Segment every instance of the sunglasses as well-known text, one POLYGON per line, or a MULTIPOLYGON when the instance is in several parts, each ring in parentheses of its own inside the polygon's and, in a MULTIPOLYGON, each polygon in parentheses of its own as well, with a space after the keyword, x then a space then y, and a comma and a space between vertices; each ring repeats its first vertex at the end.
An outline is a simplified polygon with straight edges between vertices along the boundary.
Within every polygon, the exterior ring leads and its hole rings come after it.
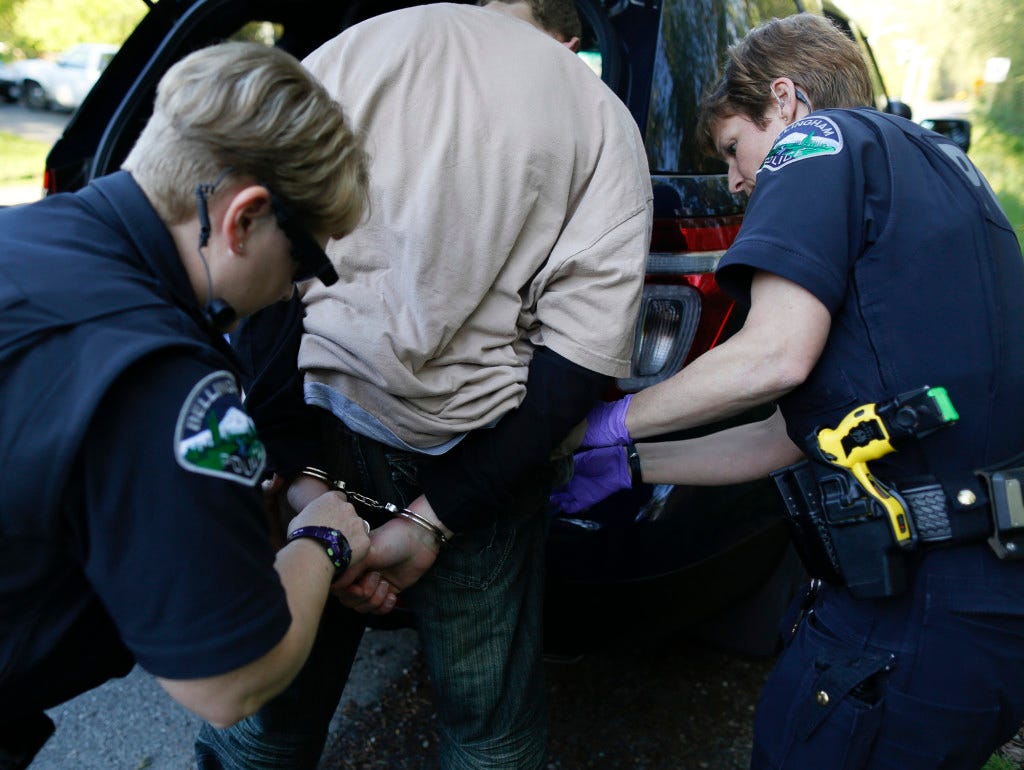
POLYGON ((338 276, 330 260, 318 242, 298 220, 291 205, 268 188, 270 200, 277 224, 291 243, 291 255, 298 265, 292 280, 301 282, 316 278, 327 287, 338 281, 338 276))
MULTIPOLYGON (((303 282, 317 277, 326 287, 338 281, 338 276, 327 255, 316 240, 301 223, 296 216, 293 206, 275 194, 268 186, 264 184, 270 196, 271 207, 278 225, 291 244, 291 255, 297 266, 293 278, 293 282, 303 282)), ((207 197, 213 192, 227 174, 231 173, 232 168, 224 170, 213 184, 199 184, 195 190, 198 216, 200 224, 199 249, 205 247, 208 241, 211 228, 208 211, 207 197)))

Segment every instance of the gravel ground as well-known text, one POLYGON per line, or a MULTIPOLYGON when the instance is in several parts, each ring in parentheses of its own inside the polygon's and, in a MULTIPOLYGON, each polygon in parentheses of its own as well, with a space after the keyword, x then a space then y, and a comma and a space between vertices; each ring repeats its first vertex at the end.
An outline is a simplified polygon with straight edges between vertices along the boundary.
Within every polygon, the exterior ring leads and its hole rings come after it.
MULTIPOLYGON (((573 662, 547 662, 550 735, 549 770, 677 770, 690 767, 702 770, 734 770, 747 767, 751 742, 751 723, 757 696, 773 661, 745 658, 675 639, 659 646, 641 646, 585 656, 573 662)), ((378 702, 362 707, 352 704, 345 709, 346 731, 332 734, 321 766, 322 770, 427 770, 436 767, 437 731, 429 684, 418 654, 378 702)))

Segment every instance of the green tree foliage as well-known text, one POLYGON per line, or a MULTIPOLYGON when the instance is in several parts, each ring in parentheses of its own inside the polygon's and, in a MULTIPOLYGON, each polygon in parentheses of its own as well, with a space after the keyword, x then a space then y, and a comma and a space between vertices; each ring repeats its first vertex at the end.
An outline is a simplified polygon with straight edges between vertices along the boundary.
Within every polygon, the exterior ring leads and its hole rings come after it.
POLYGON ((1024 129, 1024 33, 1024 4, 1017 0, 957 0, 953 5, 953 12, 958 24, 969 31, 967 44, 982 63, 991 57, 1005 57, 1011 60, 1010 70, 1004 83, 983 83, 980 88, 978 109, 986 114, 994 123, 1013 135, 1019 135, 1024 129))
POLYGON ((16 46, 13 30, 13 25, 17 8, 23 0, 0 0, 0 42, 0 58, 5 59, 9 58, 16 46))
POLYGON ((121 44, 147 10, 143 0, 0 0, 0 39, 7 43, 6 57, 33 56, 61 51, 79 42, 97 42, 121 44))
POLYGON ((922 99, 935 100, 965 98, 972 99, 974 114, 988 119, 1011 135, 1024 133, 1024 4, 1019 0, 903 0, 896 4, 884 0, 839 0, 866 31, 891 94, 912 104, 922 99), (988 83, 983 80, 986 61, 994 56, 1011 59, 1010 73, 1004 83, 988 83), (910 94, 904 89, 916 89, 910 94))

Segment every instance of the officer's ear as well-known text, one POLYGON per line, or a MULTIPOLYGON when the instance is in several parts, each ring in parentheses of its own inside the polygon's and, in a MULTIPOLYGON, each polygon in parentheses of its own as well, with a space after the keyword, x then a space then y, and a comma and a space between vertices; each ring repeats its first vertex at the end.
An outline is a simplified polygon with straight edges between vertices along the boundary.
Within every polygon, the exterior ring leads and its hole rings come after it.
POLYGON ((799 102, 796 93, 796 87, 793 81, 787 77, 780 77, 771 81, 769 88, 773 99, 776 103, 779 116, 787 125, 793 123, 797 118, 797 111, 799 102))
POLYGON ((226 206, 222 227, 223 235, 231 251, 240 254, 244 253, 246 242, 256 221, 272 214, 270 194, 266 187, 256 184, 252 184, 239 189, 231 197, 226 206))

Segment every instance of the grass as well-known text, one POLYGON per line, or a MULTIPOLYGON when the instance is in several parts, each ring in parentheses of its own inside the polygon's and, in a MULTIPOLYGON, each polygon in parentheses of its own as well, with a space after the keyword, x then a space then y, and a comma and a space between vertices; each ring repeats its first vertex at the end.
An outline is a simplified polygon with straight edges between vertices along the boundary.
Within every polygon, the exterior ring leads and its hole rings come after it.
POLYGON ((36 183, 42 186, 42 175, 46 157, 52 145, 41 141, 26 139, 10 133, 0 131, 0 187, 36 183))
POLYGON ((1019 765, 1015 762, 1003 758, 995 754, 993 757, 989 759, 983 767, 982 770, 1019 770, 1019 765))
POLYGON ((984 118, 972 118, 972 145, 968 155, 990 182, 1018 236, 1018 240, 1024 241, 1024 139, 1010 133, 984 118))

